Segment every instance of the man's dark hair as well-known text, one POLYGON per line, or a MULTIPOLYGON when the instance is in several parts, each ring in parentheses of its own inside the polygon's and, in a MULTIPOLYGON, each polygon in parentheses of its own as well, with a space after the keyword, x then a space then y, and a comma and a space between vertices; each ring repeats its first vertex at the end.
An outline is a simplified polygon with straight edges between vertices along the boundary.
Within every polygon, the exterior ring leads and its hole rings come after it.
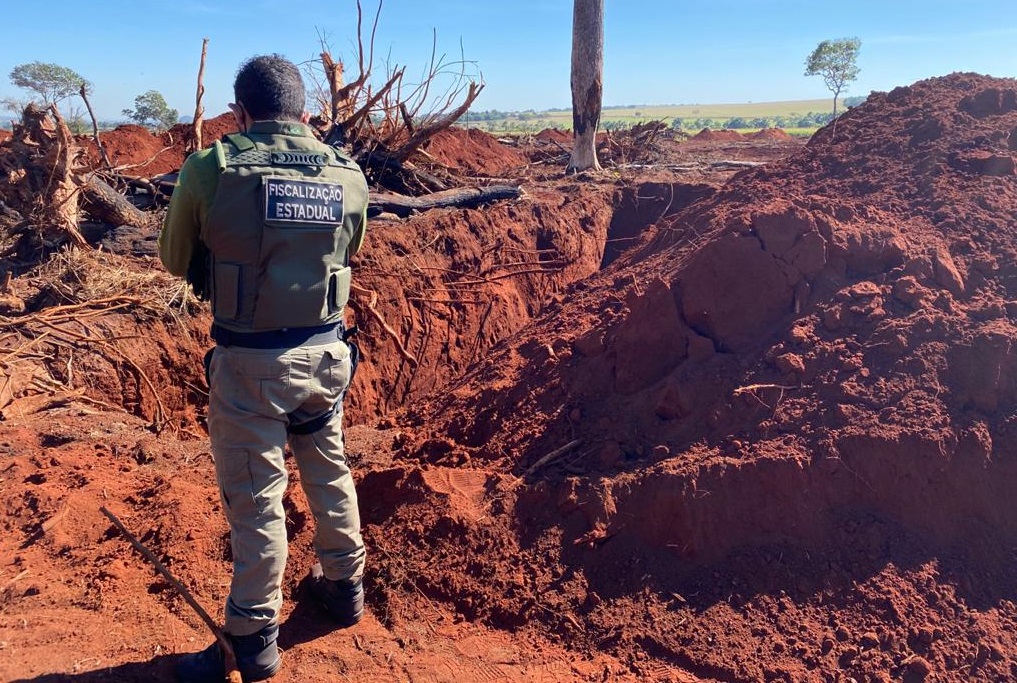
POLYGON ((243 105, 249 115, 255 120, 299 120, 304 112, 305 100, 305 89, 299 70, 292 62, 277 54, 253 57, 241 65, 235 78, 234 89, 236 102, 243 105))

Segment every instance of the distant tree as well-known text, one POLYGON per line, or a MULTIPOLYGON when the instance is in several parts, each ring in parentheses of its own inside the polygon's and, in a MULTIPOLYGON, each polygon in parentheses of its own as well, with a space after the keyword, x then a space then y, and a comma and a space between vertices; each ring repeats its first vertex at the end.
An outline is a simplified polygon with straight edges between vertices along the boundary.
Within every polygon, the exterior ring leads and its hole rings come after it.
POLYGON ((603 22, 604 0, 574 0, 571 66, 571 83, 574 145, 566 172, 573 173, 592 169, 601 170, 596 151, 596 135, 600 122, 602 110, 604 26, 603 22))
POLYGON ((169 108, 163 96, 158 91, 150 90, 135 98, 135 109, 122 109, 122 113, 140 125, 145 126, 150 122, 157 128, 168 128, 178 121, 179 115, 177 110, 169 108))
POLYGON ((83 84, 88 93, 91 89, 91 84, 78 73, 69 68, 51 63, 35 62, 18 65, 13 68, 9 75, 11 82, 17 87, 33 91, 41 97, 43 105, 55 104, 71 95, 78 94, 83 84))
POLYGON ((848 83, 856 79, 860 70, 856 64, 861 42, 858 38, 845 38, 833 40, 825 40, 820 43, 807 59, 805 76, 821 75, 827 87, 834 95, 833 113, 836 117, 837 107, 837 99, 848 83))

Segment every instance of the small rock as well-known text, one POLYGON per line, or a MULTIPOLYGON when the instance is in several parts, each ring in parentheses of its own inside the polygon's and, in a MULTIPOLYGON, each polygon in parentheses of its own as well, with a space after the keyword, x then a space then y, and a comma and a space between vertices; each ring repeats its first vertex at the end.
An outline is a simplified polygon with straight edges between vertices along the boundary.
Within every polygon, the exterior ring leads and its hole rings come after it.
POLYGON ((920 680, 924 680, 933 670, 931 664, 925 659, 919 656, 912 659, 907 663, 906 668, 908 673, 919 678, 920 680))
POLYGON ((576 339, 573 343, 574 350, 581 355, 588 358, 593 358, 602 354, 605 348, 604 339, 604 332, 600 329, 595 329, 576 339))
POLYGON ((940 248, 935 255, 935 277, 938 284, 955 296, 960 296, 965 291, 965 283, 953 259, 948 250, 944 248, 940 248))
POLYGON ((835 305, 825 311, 823 315, 823 323, 825 328, 829 331, 836 331, 843 325, 843 307, 840 305, 835 305))
POLYGON ((786 353, 779 356, 775 359, 775 365, 780 372, 787 374, 802 374, 805 370, 805 365, 804 361, 800 355, 793 353, 786 353))

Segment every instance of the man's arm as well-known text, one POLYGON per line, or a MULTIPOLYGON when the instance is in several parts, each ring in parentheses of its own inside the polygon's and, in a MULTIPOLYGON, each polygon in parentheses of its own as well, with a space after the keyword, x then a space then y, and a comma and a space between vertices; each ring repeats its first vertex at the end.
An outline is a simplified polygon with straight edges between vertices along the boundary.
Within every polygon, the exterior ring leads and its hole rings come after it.
POLYGON ((214 163, 210 164, 208 158, 208 149, 191 155, 182 165, 158 241, 161 262, 171 274, 181 277, 185 276, 198 244, 200 231, 208 212, 218 179, 214 163))
POLYGON ((355 255, 362 247, 367 227, 367 218, 368 188, 366 178, 361 174, 363 198, 363 208, 361 212, 357 217, 358 222, 351 239, 347 252, 349 256, 355 255))

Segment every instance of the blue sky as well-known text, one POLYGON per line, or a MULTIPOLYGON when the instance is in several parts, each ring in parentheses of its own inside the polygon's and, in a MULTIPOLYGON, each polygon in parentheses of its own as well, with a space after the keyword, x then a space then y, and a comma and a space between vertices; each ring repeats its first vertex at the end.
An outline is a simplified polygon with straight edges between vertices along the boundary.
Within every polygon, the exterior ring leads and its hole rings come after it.
MULTIPOLYGON (((861 39, 860 75, 845 95, 862 95, 957 71, 971 71, 1002 77, 1017 77, 1017 0, 696 0, 605 0, 604 106, 619 105, 748 102, 824 98, 830 95, 820 78, 803 76, 805 58, 821 40, 856 36, 861 39)), ((146 4, 121 0, 104 0, 87 8, 79 1, 5 2, 3 22, 6 38, 0 46, 0 96, 25 96, 6 77, 15 65, 35 61, 54 62, 75 70, 94 83, 93 104, 101 120, 117 119, 145 90, 156 89, 183 115, 193 114, 196 78, 202 38, 210 38, 205 80, 206 116, 224 112, 232 94, 232 80, 239 62, 255 54, 278 52, 299 63, 317 58, 320 34, 326 37, 334 55, 355 68, 356 0, 297 3, 292 0, 183 0, 146 4)), ((571 0, 384 0, 375 40, 374 78, 381 78, 392 64, 407 66, 407 85, 420 80, 434 49, 449 64, 466 59, 468 73, 482 75, 485 87, 474 108, 516 110, 570 107, 571 0)), ((366 42, 378 1, 363 0, 366 42)))

